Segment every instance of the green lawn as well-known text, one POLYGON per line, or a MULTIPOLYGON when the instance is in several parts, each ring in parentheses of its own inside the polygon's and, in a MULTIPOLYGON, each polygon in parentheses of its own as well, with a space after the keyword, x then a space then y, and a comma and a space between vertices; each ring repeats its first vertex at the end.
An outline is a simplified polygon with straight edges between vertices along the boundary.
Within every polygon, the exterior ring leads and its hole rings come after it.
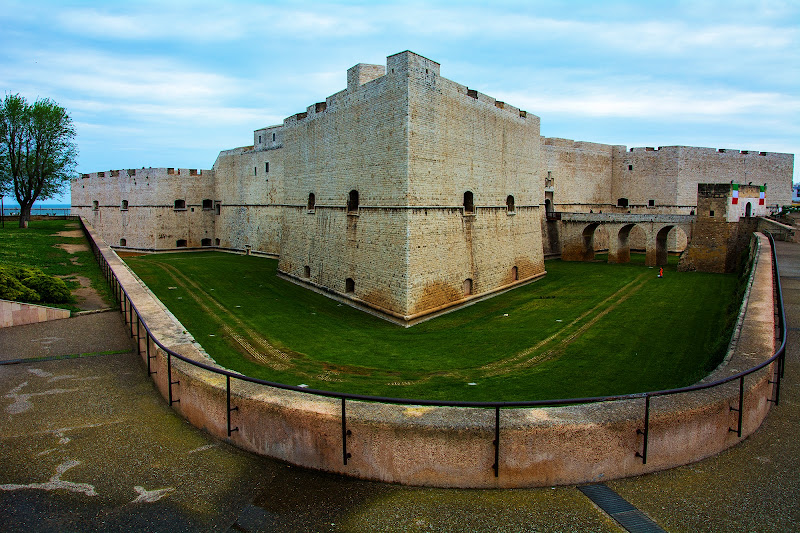
POLYGON ((542 280, 407 329, 384 321, 277 278, 275 260, 215 252, 147 255, 126 260, 219 364, 254 377, 323 389, 399 397, 458 400, 507 401, 619 394, 690 385, 716 366, 724 354, 735 312, 736 275, 676 272, 673 259, 662 280, 636 256, 631 264, 546 262, 547 274, 542 280))
MULTIPOLYGON (((80 223, 75 220, 30 220, 28 228, 18 228, 18 219, 6 217, 4 228, 0 228, 0 265, 7 265, 37 268, 50 275, 62 277, 71 291, 81 287, 75 276, 82 276, 88 278, 92 287, 108 302, 114 301, 109 288, 83 234, 80 223), (84 249, 76 249, 71 253, 58 245, 76 246, 84 249)), ((64 308, 75 311, 81 310, 73 304, 45 304, 51 306, 64 308)))

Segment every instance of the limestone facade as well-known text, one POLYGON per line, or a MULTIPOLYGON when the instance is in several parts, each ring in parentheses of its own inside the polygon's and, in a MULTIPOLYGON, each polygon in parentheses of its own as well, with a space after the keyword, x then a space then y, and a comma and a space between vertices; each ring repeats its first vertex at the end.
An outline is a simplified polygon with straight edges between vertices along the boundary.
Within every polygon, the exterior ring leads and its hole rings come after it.
POLYGON ((137 169, 86 174, 72 181, 73 213, 86 217, 109 244, 126 248, 157 250, 210 246, 279 256, 279 274, 289 279, 403 321, 533 279, 544 273, 544 254, 558 251, 558 232, 547 220, 547 211, 691 214, 696 208, 697 183, 767 184, 767 206, 791 202, 793 155, 690 147, 635 148, 541 137, 539 117, 440 76, 440 64, 408 51, 387 57, 386 66, 358 64, 347 71, 347 88, 284 120, 282 124, 255 130, 252 145, 221 152, 212 169, 199 171, 183 169, 137 169))

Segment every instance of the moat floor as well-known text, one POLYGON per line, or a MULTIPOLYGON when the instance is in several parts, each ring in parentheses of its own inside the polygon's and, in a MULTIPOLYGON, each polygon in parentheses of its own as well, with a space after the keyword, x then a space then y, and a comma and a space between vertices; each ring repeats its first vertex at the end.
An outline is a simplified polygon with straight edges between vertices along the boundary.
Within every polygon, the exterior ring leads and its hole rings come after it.
MULTIPOLYGON (((0 367, 0 531, 18 531, 399 531, 624 531, 575 487, 503 491, 480 491, 413 488, 359 481, 300 469, 244 453, 211 438, 178 418, 154 389, 117 313, 105 312, 42 325, 21 326, 0 331, 0 361, 27 360, 0 367), (83 354, 72 359, 50 360, 44 358, 68 354, 83 354)), ((667 531, 793 531, 800 522, 800 474, 796 468, 800 457, 800 270, 800 244, 778 242, 778 252, 789 328, 788 355, 780 402, 757 433, 737 447, 699 463, 643 477, 607 482, 608 486, 667 531)))

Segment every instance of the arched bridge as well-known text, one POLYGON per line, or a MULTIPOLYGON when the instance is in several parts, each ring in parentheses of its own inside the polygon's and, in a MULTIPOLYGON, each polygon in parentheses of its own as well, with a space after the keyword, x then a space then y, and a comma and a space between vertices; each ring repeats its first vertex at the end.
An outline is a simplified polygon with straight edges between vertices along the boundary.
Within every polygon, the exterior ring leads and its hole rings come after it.
POLYGON ((696 219, 696 215, 658 214, 596 213, 577 213, 561 212, 560 216, 561 224, 562 259, 570 261, 586 261, 594 259, 595 241, 595 231, 602 226, 608 232, 608 261, 614 263, 622 263, 630 261, 630 235, 632 230, 637 227, 641 228, 645 233, 646 266, 666 265, 668 251, 667 238, 672 228, 679 228, 686 236, 687 242, 692 239, 693 225, 696 219))

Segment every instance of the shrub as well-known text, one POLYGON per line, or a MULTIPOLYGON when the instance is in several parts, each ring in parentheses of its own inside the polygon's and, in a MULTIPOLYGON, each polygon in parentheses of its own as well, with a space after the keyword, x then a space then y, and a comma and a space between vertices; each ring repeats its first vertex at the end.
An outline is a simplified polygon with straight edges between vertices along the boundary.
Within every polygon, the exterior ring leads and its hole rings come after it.
POLYGON ((46 274, 39 269, 13 266, 2 266, 0 270, 0 298, 33 303, 66 303, 72 301, 71 292, 63 280, 46 274))
POLYGON ((35 303, 41 301, 39 294, 35 291, 27 287, 20 282, 17 277, 6 269, 0 267, 0 299, 35 303))
POLYGON ((72 299, 70 290, 62 279, 51 276, 32 268, 34 272, 21 280, 24 285, 38 293, 42 302, 51 303, 67 303, 72 299))

